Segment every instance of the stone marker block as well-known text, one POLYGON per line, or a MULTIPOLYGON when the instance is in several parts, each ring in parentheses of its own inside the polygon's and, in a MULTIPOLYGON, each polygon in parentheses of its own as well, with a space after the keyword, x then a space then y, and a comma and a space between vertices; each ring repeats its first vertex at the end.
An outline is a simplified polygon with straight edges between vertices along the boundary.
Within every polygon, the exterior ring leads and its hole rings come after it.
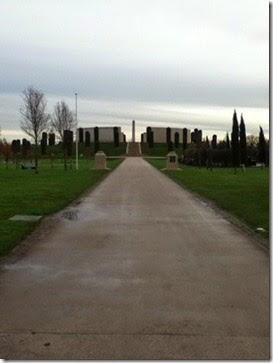
POLYGON ((97 170, 102 170, 107 169, 106 166, 106 156, 104 152, 102 151, 98 151, 95 155, 95 167, 93 167, 97 170))
POLYGON ((28 221, 32 222, 33 221, 37 221, 42 218, 42 216, 36 215, 14 215, 13 217, 9 218, 9 220, 20 221, 28 221))
POLYGON ((166 169, 169 170, 178 170, 178 155, 173 151, 172 151, 168 153, 166 157, 166 169))

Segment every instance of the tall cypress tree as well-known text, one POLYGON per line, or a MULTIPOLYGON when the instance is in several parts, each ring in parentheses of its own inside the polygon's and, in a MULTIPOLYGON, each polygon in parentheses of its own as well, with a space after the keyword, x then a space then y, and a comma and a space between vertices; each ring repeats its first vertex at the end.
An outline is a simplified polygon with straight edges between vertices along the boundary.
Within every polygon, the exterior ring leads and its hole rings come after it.
POLYGON ((226 137, 226 146, 229 150, 230 148, 230 142, 229 135, 227 132, 226 137))
POLYGON ((240 149, 241 163, 245 164, 246 166, 247 162, 247 153, 246 136, 246 132, 245 125, 242 113, 241 115, 240 128, 240 149))
POLYGON ((266 143, 263 130, 261 126, 260 127, 259 139, 258 148, 258 156, 259 162, 267 164, 266 163, 266 143))
POLYGON ((207 135, 206 138, 205 144, 207 149, 211 147, 210 146, 209 140, 207 135))
POLYGON ((187 147, 187 140, 188 142, 187 137, 188 132, 187 128, 183 128, 183 137, 182 141, 183 149, 183 154, 184 154, 187 147))
POLYGON ((113 130, 114 146, 117 147, 119 146, 119 134, 118 127, 114 127, 113 130))
POLYGON ((213 135, 211 145, 212 149, 216 149, 217 147, 217 135, 213 135))
POLYGON ((240 153, 239 134, 239 130, 237 117, 236 110, 234 110, 233 119, 233 124, 231 137, 232 157, 232 161, 235 172, 236 174, 236 167, 240 166, 239 165, 240 157, 240 153))
POLYGON ((149 148, 153 148, 154 144, 154 133, 155 132, 151 131, 149 133, 149 148))
POLYGON ((169 127, 167 128, 166 129, 166 143, 169 144, 171 140, 171 128, 169 127))
POLYGON ((99 141, 99 127, 95 127, 94 130, 94 154, 96 154, 99 150, 100 146, 99 141))
POLYGON ((151 134, 152 130, 150 126, 146 128, 146 141, 149 145, 151 141, 151 134))
POLYGON ((210 144, 208 137, 207 135, 206 138, 205 142, 206 152, 206 165, 207 171, 209 168, 212 172, 212 152, 210 144))

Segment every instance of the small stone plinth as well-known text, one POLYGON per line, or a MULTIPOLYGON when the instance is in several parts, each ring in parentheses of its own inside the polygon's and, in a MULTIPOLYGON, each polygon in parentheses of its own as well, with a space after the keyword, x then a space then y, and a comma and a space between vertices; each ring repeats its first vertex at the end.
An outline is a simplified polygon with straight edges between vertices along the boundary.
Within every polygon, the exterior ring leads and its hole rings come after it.
POLYGON ((178 155, 173 151, 172 151, 168 153, 166 157, 166 170, 178 170, 178 155))
POLYGON ((18 221, 28 221, 30 222, 37 221, 42 218, 42 216, 36 215, 14 215, 13 217, 9 218, 9 220, 18 221))
POLYGON ((94 169, 99 170, 104 170, 108 169, 106 167, 106 156, 104 152, 102 151, 98 151, 95 155, 95 164, 94 169))

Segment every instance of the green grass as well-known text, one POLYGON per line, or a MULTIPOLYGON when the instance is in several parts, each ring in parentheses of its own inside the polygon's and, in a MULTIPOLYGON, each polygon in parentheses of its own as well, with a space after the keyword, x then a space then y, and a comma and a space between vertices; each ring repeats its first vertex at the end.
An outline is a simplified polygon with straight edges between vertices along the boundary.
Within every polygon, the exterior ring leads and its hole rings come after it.
MULTIPOLYGON (((37 175, 31 170, 27 170, 15 169, 15 165, 10 163, 8 171, 2 161, 0 164, 0 248, 0 255, 4 255, 9 251, 21 240, 32 231, 38 222, 9 221, 9 218, 16 214, 49 215, 63 208, 75 199, 85 190, 101 179, 101 178, 110 171, 98 170, 90 170, 93 166, 94 161, 85 159, 79 161, 79 169, 77 172, 75 169, 64 171, 62 160, 55 160, 52 169, 49 161, 45 160, 39 162, 39 172, 37 175)), ((107 161, 107 166, 112 170, 121 163, 122 159, 112 159, 107 161)))
MULTIPOLYGON (((214 202, 217 206, 235 216, 261 235, 267 239, 269 236, 269 168, 262 169, 258 168, 247 168, 244 174, 239 168, 236 175, 232 168, 216 168, 211 171, 201 168, 186 166, 182 166, 182 171, 164 171, 165 174, 178 183, 184 186, 188 189, 214 202), (259 227, 265 228, 266 232, 258 232, 255 230, 259 227)), ((161 169, 165 167, 165 160, 147 159, 156 168, 161 169)))
MULTIPOLYGON (((151 148, 148 147, 150 146, 146 143, 141 143, 141 150, 143 155, 154 156, 166 156, 168 153, 168 148, 166 143, 155 143, 153 147, 151 148)), ((181 156, 183 153, 182 145, 180 143, 179 148, 175 148, 174 146, 174 151, 179 155, 177 156, 181 156)))

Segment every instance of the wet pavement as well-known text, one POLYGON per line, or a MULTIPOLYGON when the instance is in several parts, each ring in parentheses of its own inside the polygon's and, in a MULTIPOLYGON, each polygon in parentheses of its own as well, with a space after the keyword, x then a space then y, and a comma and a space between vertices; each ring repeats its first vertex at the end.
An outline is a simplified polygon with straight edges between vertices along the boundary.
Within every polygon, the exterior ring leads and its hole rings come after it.
POLYGON ((15 260, 11 259, 1 264, 0 281, 0 357, 10 359, 269 359, 269 255, 255 241, 216 212, 184 190, 141 158, 128 158, 88 195, 42 224, 45 231, 49 225, 47 233, 34 234, 26 252, 15 260))

